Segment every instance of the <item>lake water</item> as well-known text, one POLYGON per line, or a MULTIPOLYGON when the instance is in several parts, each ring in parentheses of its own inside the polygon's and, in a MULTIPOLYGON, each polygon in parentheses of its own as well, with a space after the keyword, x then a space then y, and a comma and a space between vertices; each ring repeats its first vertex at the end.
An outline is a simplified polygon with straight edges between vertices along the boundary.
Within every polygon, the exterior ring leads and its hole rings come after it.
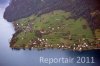
POLYGON ((31 50, 12 50, 9 46, 9 42, 11 38, 13 33, 15 32, 14 29, 13 25, 9 22, 6 21, 3 17, 3 16, 6 6, 2 8, 0 8, 0 66, 100 66, 99 64, 100 60, 100 50, 94 50, 81 52, 77 52, 68 50, 54 49, 48 49, 41 51, 37 51, 39 50, 34 49, 30 51, 31 50), (71 57, 75 59, 74 60, 72 63, 54 63, 50 64, 48 63, 44 63, 40 62, 40 57, 49 58, 67 58, 71 57), (91 63, 86 63, 82 63, 83 61, 84 62, 84 59, 83 60, 82 57, 83 59, 85 56, 85 59, 86 62, 88 57, 91 63), (79 63, 77 63, 78 59, 77 57, 81 57, 81 58, 82 61, 81 63, 79 63))

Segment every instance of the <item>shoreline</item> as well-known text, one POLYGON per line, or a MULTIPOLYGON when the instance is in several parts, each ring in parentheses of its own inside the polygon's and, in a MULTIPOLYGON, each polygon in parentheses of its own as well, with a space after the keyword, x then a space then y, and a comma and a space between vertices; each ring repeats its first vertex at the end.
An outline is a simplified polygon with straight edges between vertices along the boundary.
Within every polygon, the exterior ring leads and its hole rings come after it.
MULTIPOLYGON (((29 49, 30 50, 35 49, 39 50, 52 49, 59 49, 66 50, 79 51, 84 51, 93 50, 100 49, 99 47, 95 46, 93 46, 89 47, 89 46, 85 48, 84 47, 80 47, 79 49, 79 47, 75 47, 75 48, 72 46, 58 45, 54 45, 54 46, 50 44, 46 45, 47 44, 43 45, 45 44, 41 45, 35 44, 37 45, 32 46, 28 46, 18 47, 11 47, 11 45, 9 46, 14 50, 21 50, 21 49, 25 50, 29 49), (80 50, 80 48, 81 48, 81 49, 80 50)), ((11 40, 10 44, 12 44, 13 44, 11 40)), ((14 37, 16 33, 17 36, 16 32, 15 31, 14 37)), ((14 38, 11 39, 14 40, 14 38)))

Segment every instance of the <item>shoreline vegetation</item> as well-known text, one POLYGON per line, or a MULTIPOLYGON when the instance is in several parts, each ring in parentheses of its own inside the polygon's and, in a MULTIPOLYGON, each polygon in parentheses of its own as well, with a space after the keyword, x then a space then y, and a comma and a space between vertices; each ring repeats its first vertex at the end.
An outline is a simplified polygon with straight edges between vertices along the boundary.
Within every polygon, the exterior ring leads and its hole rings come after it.
MULTIPOLYGON (((88 22, 85 18, 81 17, 77 19, 72 18, 72 17, 70 12, 66 12, 62 10, 57 10, 53 11, 49 13, 44 14, 40 16, 32 15, 26 18, 23 18, 18 20, 14 22, 13 23, 13 24, 15 28, 16 33, 13 36, 10 43, 10 47, 13 49, 19 50, 21 49, 25 49, 23 50, 27 49, 31 50, 32 48, 36 48, 40 50, 48 48, 54 48, 63 49, 67 50, 68 49, 76 51, 90 50, 95 49, 100 49, 100 29, 97 29, 93 32, 90 27, 89 28, 88 22), (93 34, 96 33, 96 35, 93 34)), ((93 15, 90 17, 95 17, 94 15, 97 13, 90 13, 93 15)))

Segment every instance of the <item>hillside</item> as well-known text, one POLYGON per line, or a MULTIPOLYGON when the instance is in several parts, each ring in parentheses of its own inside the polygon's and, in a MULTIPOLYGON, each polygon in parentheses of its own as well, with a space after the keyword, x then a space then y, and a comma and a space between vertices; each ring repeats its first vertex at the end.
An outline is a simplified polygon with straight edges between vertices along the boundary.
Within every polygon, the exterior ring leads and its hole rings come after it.
POLYGON ((99 0, 61 0, 12 0, 10 4, 6 9, 4 15, 4 17, 7 21, 12 22, 13 22, 16 32, 13 36, 13 37, 10 43, 10 47, 15 49, 19 49, 23 48, 23 49, 27 48, 31 49, 32 48, 37 48, 41 49, 50 48, 60 48, 67 49, 80 50, 95 49, 100 47, 99 45, 100 43, 100 9, 99 0))
POLYGON ((37 16, 33 15, 29 17, 18 20, 14 22, 15 28, 17 32, 16 31, 16 35, 14 35, 10 46, 13 48, 24 48, 22 49, 29 48, 36 48, 40 49, 47 48, 60 48, 67 49, 80 50, 92 49, 96 46, 91 44, 94 42, 94 37, 91 29, 88 25, 88 24, 87 20, 81 17, 77 19, 70 18, 71 14, 70 12, 60 11, 62 10, 58 10, 56 11, 55 11, 41 15, 42 16, 37 16))

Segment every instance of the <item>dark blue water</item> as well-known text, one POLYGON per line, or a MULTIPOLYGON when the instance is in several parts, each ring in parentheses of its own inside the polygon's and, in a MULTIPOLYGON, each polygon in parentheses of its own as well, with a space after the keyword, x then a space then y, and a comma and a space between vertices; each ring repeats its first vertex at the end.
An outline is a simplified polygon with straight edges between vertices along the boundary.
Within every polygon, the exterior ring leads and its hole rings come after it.
POLYGON ((41 51, 37 51, 39 50, 34 49, 30 51, 31 50, 19 50, 21 51, 12 50, 9 46, 9 42, 11 38, 13 33, 15 32, 12 24, 3 19, 3 14, 7 5, 6 5, 2 7, 0 7, 0 66, 100 66, 99 63, 100 65, 100 50, 94 50, 81 52, 77 52, 68 50, 54 49, 48 49, 41 51), (40 61, 40 57, 49 58, 59 58, 57 59, 64 57, 62 58, 67 58, 71 57, 75 59, 74 60, 72 63, 50 63, 52 64, 46 63, 41 63, 40 61), (85 59, 86 62, 88 57, 90 62, 91 63, 82 63, 83 61, 84 62, 84 59, 82 59, 83 58, 85 57, 85 59), (81 59, 81 60, 82 62, 80 63, 77 63, 78 59, 77 57, 81 57, 81 59))

